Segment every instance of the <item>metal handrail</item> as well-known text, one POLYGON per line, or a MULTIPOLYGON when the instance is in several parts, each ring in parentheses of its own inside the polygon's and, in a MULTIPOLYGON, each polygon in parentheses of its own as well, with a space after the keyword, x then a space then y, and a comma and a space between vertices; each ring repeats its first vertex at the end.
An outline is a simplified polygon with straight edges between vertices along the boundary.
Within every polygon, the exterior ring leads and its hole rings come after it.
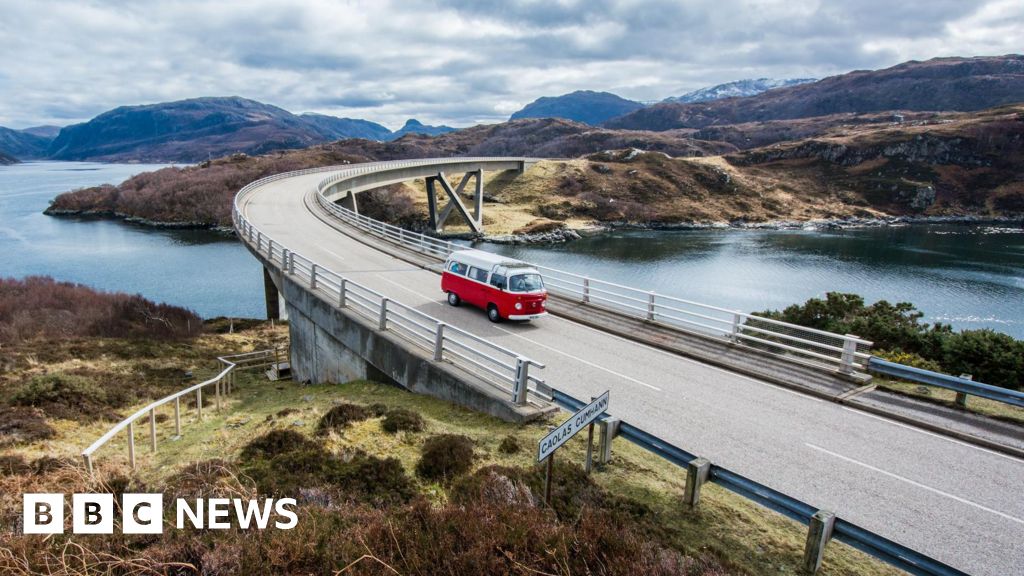
POLYGON ((81 453, 87 471, 91 474, 93 470, 93 454, 120 432, 127 429, 130 466, 136 467, 134 433, 134 422, 149 414, 151 450, 155 452, 157 443, 155 410, 173 401, 175 405, 175 424, 176 436, 181 434, 181 417, 180 398, 195 392, 198 418, 202 419, 202 390, 208 386, 215 385, 216 409, 220 408, 221 396, 229 393, 234 383, 234 370, 239 369, 259 367, 267 364, 254 364, 248 363, 254 358, 258 358, 260 354, 270 359, 276 358, 276 349, 272 349, 219 357, 218 361, 226 366, 220 373, 209 379, 152 402, 116 424, 81 453))
MULTIPOLYGON (((967 576, 964 572, 836 516, 833 528, 832 537, 897 568, 918 576, 967 576)), ((813 516, 819 511, 816 507, 711 462, 707 479, 732 492, 757 503, 805 525, 809 525, 813 516)), ((658 456, 680 467, 685 467, 698 458, 698 456, 645 431, 623 421, 617 421, 617 435, 658 456)), ((553 402, 573 413, 587 404, 559 390, 552 390, 553 402)), ((612 417, 604 412, 601 419, 606 421, 612 417)))
MULTIPOLYGON (((552 293, 580 300, 585 304, 600 307, 662 325, 737 345, 751 346, 797 363, 848 373, 865 372, 871 342, 852 335, 842 335, 752 314, 678 298, 535 264, 540 272, 552 280, 549 289, 552 293), (745 330, 756 331, 765 334, 765 338, 744 337, 745 330), (692 318, 723 324, 722 330, 692 318), (681 305, 698 309, 706 313, 683 309, 681 305), (708 313, 718 313, 726 316, 716 318, 708 313), (566 288, 566 284, 579 289, 566 288)), ((316 187, 317 202, 330 213, 362 229, 404 246, 433 253, 443 258, 460 247, 452 243, 372 219, 347 209, 327 199, 325 190, 342 185, 348 180, 372 171, 395 169, 409 166, 450 162, 471 162, 475 160, 519 160, 512 158, 460 158, 444 160, 420 160, 370 163, 339 171, 321 180, 316 187)))
POLYGON ((962 394, 972 395, 1024 408, 1024 392, 1017 391, 970 380, 966 378, 953 376, 888 361, 872 356, 868 364, 868 369, 872 372, 902 379, 940 387, 952 390, 962 394))
MULTIPOLYGON (((544 365, 502 346, 458 328, 385 296, 381 293, 360 284, 288 248, 257 228, 243 216, 241 206, 248 193, 269 182, 300 175, 334 171, 350 176, 366 173, 367 164, 357 168, 335 167, 306 170, 276 175, 256 181, 242 188, 235 197, 232 219, 239 237, 259 254, 263 255, 289 277, 304 282, 314 294, 331 296, 335 306, 356 310, 349 305, 355 305, 366 319, 377 322, 377 328, 382 331, 389 331, 417 345, 424 345, 424 340, 433 340, 433 361, 446 361, 469 371, 510 394, 516 404, 525 404, 531 394, 540 400, 547 401, 545 382, 529 372, 531 367, 543 369, 544 365), (427 334, 417 334, 405 322, 423 329, 427 334)), ((425 161, 373 162, 376 167, 400 168, 425 161)), ((409 232, 362 216, 386 231, 390 228, 400 231, 396 236, 401 239, 409 232)), ((322 185, 339 175, 321 181, 322 185)), ((459 159, 452 162, 466 162, 459 159)))

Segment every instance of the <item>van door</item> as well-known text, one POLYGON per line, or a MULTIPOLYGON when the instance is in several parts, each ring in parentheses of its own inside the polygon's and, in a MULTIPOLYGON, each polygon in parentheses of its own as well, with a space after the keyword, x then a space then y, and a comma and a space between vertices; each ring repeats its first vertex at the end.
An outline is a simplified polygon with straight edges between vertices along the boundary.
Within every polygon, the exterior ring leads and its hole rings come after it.
POLYGON ((485 308, 488 302, 488 289, 486 285, 488 275, 488 271, 474 266, 470 266, 468 276, 473 282, 468 283, 471 285, 467 290, 467 296, 471 296, 471 303, 478 307, 485 308))

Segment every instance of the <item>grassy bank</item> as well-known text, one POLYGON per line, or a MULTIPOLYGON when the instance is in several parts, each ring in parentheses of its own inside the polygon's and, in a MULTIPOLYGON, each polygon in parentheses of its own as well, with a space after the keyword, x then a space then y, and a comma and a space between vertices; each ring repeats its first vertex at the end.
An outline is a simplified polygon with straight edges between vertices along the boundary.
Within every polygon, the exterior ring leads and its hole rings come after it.
MULTIPOLYGON (((192 370, 196 378, 216 368, 210 361, 215 355, 263 347, 285 335, 262 324, 233 334, 206 334, 189 343, 109 340, 97 339, 35 348, 27 344, 11 355, 12 369, 4 373, 4 396, 34 377, 89 368, 78 376, 87 379, 110 373, 135 376, 103 382, 107 388, 150 391, 104 415, 49 414, 47 406, 39 409, 54 433, 45 439, 9 441, 0 452, 0 570, 15 574, 44 569, 65 575, 92 572, 139 573, 149 570, 192 573, 192 568, 170 566, 181 561, 210 574, 244 573, 256 566, 279 573, 332 573, 354 562, 348 573, 419 573, 478 573, 490 570, 516 573, 797 574, 806 528, 714 486, 707 487, 700 510, 690 511, 680 503, 686 473, 621 440, 614 445, 612 464, 588 477, 582 474, 583 438, 575 438, 559 453, 553 510, 539 502, 542 473, 534 464, 536 444, 548 423, 516 426, 433 399, 372 382, 310 387, 290 382, 273 383, 255 374, 241 375, 236 391, 218 414, 210 405, 201 422, 187 409, 182 439, 171 439, 173 424, 160 418, 158 452, 150 453, 144 425, 138 427, 139 472, 129 471, 123 435, 96 454, 97 480, 85 479, 75 459, 79 451, 111 425, 111 421, 139 407, 152 395, 180 387, 143 374, 145 369, 192 370), (22 492, 91 490, 162 491, 177 495, 271 493, 283 478, 299 499, 300 527, 290 532, 168 532, 157 538, 65 536, 46 539, 13 534, 22 492), (423 464, 425 446, 446 434, 469 439, 468 469, 437 478, 423 464), (283 434, 291 442, 278 453, 253 452, 253 445, 283 434), (386 420, 415 420, 419 415, 420 429, 386 432, 386 420), (486 487, 505 486, 496 495, 486 487)), ((895 571, 837 542, 830 547, 823 574, 887 574, 895 571)))

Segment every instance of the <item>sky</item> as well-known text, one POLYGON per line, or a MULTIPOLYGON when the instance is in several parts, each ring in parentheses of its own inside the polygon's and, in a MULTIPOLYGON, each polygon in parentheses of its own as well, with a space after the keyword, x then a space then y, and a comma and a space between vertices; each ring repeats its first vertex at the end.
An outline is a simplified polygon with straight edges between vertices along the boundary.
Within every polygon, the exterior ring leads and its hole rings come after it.
POLYGON ((1024 52, 1024 2, 1017 0, 533 0, 320 0, 272 1, 120 0, 98 1, 0 0, 0 126, 19 128, 45 124, 64 125, 84 121, 113 107, 205 96, 243 96, 291 110, 373 120, 396 130, 411 116, 425 123, 461 126, 502 121, 533 99, 584 89, 613 92, 627 98, 651 102, 707 86, 745 78, 823 77, 855 70, 888 67, 907 60, 949 56, 995 55, 1024 52))

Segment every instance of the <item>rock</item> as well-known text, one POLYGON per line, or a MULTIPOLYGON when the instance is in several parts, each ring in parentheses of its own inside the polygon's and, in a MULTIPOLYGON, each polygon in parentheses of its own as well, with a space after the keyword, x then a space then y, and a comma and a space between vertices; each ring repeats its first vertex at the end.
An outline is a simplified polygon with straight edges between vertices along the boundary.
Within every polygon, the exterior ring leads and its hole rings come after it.
POLYGON ((591 168, 595 171, 601 174, 608 174, 612 173, 612 169, 605 164, 591 164, 591 168))

